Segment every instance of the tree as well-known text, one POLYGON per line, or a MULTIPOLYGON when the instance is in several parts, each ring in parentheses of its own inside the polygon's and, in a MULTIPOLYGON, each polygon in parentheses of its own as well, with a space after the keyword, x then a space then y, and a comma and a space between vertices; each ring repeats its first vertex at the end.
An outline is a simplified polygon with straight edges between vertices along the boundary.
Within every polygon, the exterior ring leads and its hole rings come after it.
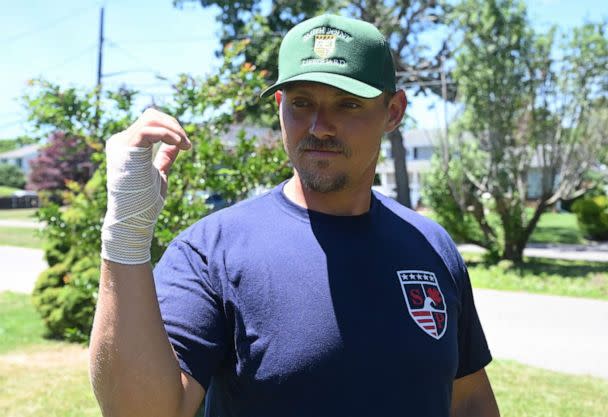
POLYGON ((91 177, 95 169, 95 164, 90 160, 94 150, 81 138, 74 136, 68 136, 59 130, 50 135, 48 142, 39 152, 39 156, 30 161, 31 170, 27 185, 28 189, 39 191, 55 191, 67 189, 67 181, 73 181, 83 186, 91 177))
MULTIPOLYGON (((238 38, 252 41, 239 57, 244 61, 254 63, 259 68, 265 70, 265 81, 269 84, 277 78, 278 49, 283 35, 296 24, 308 18, 324 12, 330 12, 353 16, 372 23, 388 38, 391 45, 396 66, 403 84, 410 87, 414 95, 432 92, 439 93, 441 60, 450 54, 444 41, 436 51, 432 51, 428 44, 419 40, 421 36, 434 30, 441 25, 444 14, 449 8, 445 2, 432 0, 410 0, 402 2, 394 1, 386 2, 382 1, 356 0, 347 2, 338 0, 320 0, 297 2, 282 0, 271 2, 268 10, 264 11, 262 0, 244 0, 236 3, 222 0, 173 0, 174 5, 179 7, 186 3, 196 1, 203 7, 217 6, 222 11, 216 16, 222 25, 221 41, 224 45, 238 38)), ((400 131, 396 130, 389 135, 394 163, 397 186, 397 200, 407 206, 411 206, 403 137, 400 131)), ((453 90, 449 89, 448 98, 453 98, 453 90)), ((276 118, 272 120, 276 127, 276 118)))
POLYGON ((606 37, 606 23, 589 23, 560 36, 554 28, 544 34, 535 33, 528 22, 524 3, 514 0, 465 0, 455 10, 453 15, 462 35, 462 42, 456 54, 456 67, 453 74, 464 111, 446 152, 437 159, 429 176, 431 185, 444 188, 442 194, 430 189, 427 196, 448 226, 467 240, 483 246, 505 259, 521 263, 524 249, 542 213, 560 199, 578 196, 590 186, 580 178, 598 161, 597 157, 607 145, 606 124, 598 128, 598 119, 592 117, 595 104, 606 98, 608 83, 608 41, 606 37), (539 173, 541 191, 530 212, 526 208, 529 174, 533 168, 539 173), (456 212, 456 216, 445 213, 448 206, 456 212))
POLYGON ((6 163, 0 163, 0 186, 5 186, 20 189, 24 187, 25 183, 25 178, 23 173, 21 169, 15 165, 6 163))

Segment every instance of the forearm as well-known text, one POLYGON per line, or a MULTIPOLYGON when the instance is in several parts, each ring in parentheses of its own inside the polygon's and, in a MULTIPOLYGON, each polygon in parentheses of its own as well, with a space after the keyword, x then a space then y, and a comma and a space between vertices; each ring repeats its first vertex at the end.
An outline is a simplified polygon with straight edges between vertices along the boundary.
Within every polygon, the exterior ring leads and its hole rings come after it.
POLYGON ((464 404, 462 404, 457 408, 452 408, 451 417, 500 417, 500 415, 496 404, 494 400, 490 401, 470 401, 464 404))
POLYGON ((474 373, 461 378, 454 381, 452 396, 451 417, 499 417, 500 413, 488 378, 484 368, 474 373))
POLYGON ((180 416, 182 412, 183 389, 181 372, 163 325, 157 300, 151 268, 149 264, 135 265, 124 265, 104 260, 102 266, 98 300, 90 346, 90 371, 93 388, 104 416, 109 417, 163 416, 167 417, 180 416))

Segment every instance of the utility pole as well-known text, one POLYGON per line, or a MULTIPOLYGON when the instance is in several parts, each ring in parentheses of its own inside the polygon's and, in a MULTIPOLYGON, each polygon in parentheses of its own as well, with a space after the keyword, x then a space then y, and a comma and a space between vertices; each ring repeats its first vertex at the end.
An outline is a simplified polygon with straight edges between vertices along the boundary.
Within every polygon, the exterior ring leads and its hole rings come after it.
POLYGON ((440 70, 442 93, 444 116, 444 126, 443 147, 442 151, 443 155, 443 160, 446 170, 449 162, 449 157, 448 152, 449 152, 448 129, 447 100, 447 85, 445 69, 445 57, 443 54, 440 59, 441 66, 440 70))
POLYGON ((101 84, 102 76, 103 45, 104 39, 104 8, 102 5, 100 12, 99 40, 98 45, 98 53, 97 74, 96 93, 95 116, 95 127, 96 131, 98 130, 100 121, 100 106, 102 83, 101 84))

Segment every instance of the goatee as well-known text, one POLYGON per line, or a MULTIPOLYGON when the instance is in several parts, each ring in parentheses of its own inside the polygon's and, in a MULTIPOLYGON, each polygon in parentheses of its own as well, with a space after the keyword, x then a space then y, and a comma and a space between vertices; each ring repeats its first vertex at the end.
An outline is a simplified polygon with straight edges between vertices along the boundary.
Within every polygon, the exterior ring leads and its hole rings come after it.
MULTIPOLYGON (((330 162, 325 160, 320 160, 315 162, 315 167, 311 169, 299 169, 298 173, 304 186, 309 189, 316 192, 325 193, 340 191, 347 185, 348 179, 347 175, 343 173, 328 175, 324 174, 322 170, 329 166, 330 162)), ((311 135, 304 138, 298 145, 296 150, 299 155, 307 151, 324 151, 339 152, 343 154, 345 158, 351 157, 351 151, 338 138, 330 138, 321 140, 311 135)))

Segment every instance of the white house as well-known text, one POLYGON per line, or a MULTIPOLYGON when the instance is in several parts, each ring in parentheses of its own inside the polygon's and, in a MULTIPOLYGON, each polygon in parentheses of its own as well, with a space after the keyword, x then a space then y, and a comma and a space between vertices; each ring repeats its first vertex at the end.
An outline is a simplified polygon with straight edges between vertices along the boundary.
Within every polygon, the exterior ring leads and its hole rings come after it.
MULTIPOLYGON (((417 207, 421 197, 420 193, 422 184, 422 177, 425 171, 429 169, 430 165, 430 161, 436 145, 439 141, 440 130, 427 130, 417 129, 403 132, 404 145, 406 150, 406 158, 410 192, 410 200, 413 207, 417 207)), ((396 184, 393 158, 392 158, 390 141, 382 141, 381 146, 381 157, 376 170, 378 182, 373 188, 388 196, 396 198, 396 184)))
MULTIPOLYGON (((438 129, 425 130, 417 129, 403 132, 410 192, 410 200, 413 207, 419 205, 424 172, 430 168, 430 161, 435 149, 440 143, 440 139, 443 132, 438 129)), ((373 188, 392 198, 396 198, 396 186, 394 164, 391 153, 391 144, 387 141, 383 141, 381 145, 381 159, 376 169, 377 180, 373 188)), ((532 159, 528 174, 527 189, 527 199, 533 199, 539 198, 541 193, 541 173, 540 162, 535 154, 532 159)))
POLYGON ((19 167, 24 173, 26 177, 29 175, 30 169, 30 161, 38 156, 38 151, 41 145, 35 144, 31 144, 22 147, 8 152, 0 153, 0 163, 6 163, 14 165, 19 167))

